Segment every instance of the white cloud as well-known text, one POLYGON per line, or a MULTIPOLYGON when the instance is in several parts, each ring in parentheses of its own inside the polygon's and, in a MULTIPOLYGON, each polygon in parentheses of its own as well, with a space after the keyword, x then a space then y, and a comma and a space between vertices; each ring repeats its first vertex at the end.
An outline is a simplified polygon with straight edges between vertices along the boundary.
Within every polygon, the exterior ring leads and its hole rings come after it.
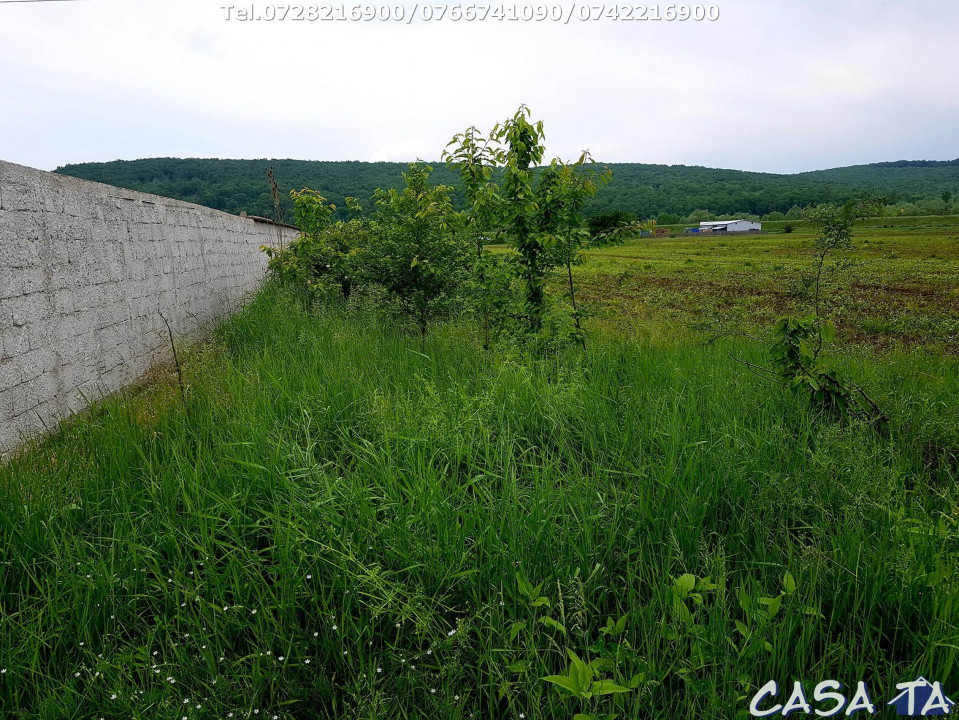
POLYGON ((566 24, 506 22, 414 24, 330 22, 241 23, 224 21, 220 0, 82 0, 75 2, 0 4, 0 157, 48 169, 67 162, 173 155, 377 160, 436 159, 452 134, 473 123, 486 129, 525 101, 546 124, 549 155, 571 156, 588 146, 600 160, 698 164, 770 171, 791 171, 899 158, 950 158, 959 155, 959 133, 954 122, 959 104, 959 44, 955 40, 959 6, 947 0, 865 2, 720 0, 721 19, 714 23, 573 22, 566 24))

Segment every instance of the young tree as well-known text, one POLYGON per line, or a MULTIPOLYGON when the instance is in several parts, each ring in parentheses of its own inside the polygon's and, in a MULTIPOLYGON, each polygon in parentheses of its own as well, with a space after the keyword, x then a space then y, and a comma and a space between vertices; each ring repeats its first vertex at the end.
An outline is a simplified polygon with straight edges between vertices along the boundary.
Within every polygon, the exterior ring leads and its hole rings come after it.
POLYGON ((361 209, 355 198, 345 198, 352 217, 349 221, 331 222, 336 207, 314 190, 291 191, 294 204, 294 220, 302 234, 286 247, 262 248, 270 257, 269 268, 278 276, 306 288, 312 294, 337 294, 347 300, 353 288, 357 271, 356 257, 367 236, 368 223, 359 217, 361 209))
POLYGON ((290 191, 294 202, 294 222, 302 234, 286 247, 280 246, 274 247, 264 246, 260 247, 269 257, 269 269, 278 277, 286 281, 311 291, 316 289, 316 282, 325 276, 331 266, 329 254, 325 251, 323 235, 329 227, 335 206, 326 204, 326 198, 314 190, 304 189, 298 192, 290 191))
POLYGON ((774 368, 769 369, 746 363, 742 363, 768 377, 777 378, 793 392, 806 392, 814 402, 824 410, 843 416, 857 409, 883 424, 888 418, 863 388, 847 378, 823 356, 824 345, 835 337, 835 325, 824 315, 821 305, 828 259, 851 247, 853 226, 860 220, 881 211, 881 205, 877 200, 869 199, 861 201, 851 201, 841 206, 821 205, 806 212, 806 217, 818 227, 819 233, 814 243, 813 254, 813 272, 814 290, 811 300, 811 314, 804 317, 788 316, 779 319, 774 328, 771 352, 774 368))
POLYGON ((503 151, 482 134, 473 126, 454 136, 443 153, 443 158, 449 165, 458 168, 467 202, 467 223, 475 248, 474 271, 483 319, 484 349, 489 349, 490 335, 489 290, 487 286, 487 254, 484 246, 490 236, 499 233, 494 228, 500 205, 499 187, 492 181, 492 169, 503 161, 503 151))
POLYGON ((406 185, 403 190, 375 191, 374 202, 376 206, 375 232, 371 232, 365 262, 369 278, 383 287, 398 300, 402 308, 416 322, 425 348, 428 324, 437 315, 450 309, 469 273, 470 267, 470 241, 462 229, 463 217, 453 209, 450 199, 451 186, 430 186, 428 178, 433 168, 412 162, 404 175, 406 185))
POLYGON ((566 271, 568 291, 577 338, 585 350, 586 340, 581 323, 582 313, 577 305, 572 270, 572 265, 582 263, 582 251, 590 243, 590 232, 584 226, 582 210, 588 200, 594 196, 600 184, 606 184, 613 178, 609 168, 600 173, 593 168, 594 163, 587 149, 575 163, 567 163, 555 158, 543 172, 537 190, 539 229, 545 235, 544 240, 553 252, 553 261, 565 267, 566 271))
POLYGON ((537 211, 536 194, 532 186, 532 173, 530 168, 541 162, 544 154, 542 120, 532 124, 529 119, 530 111, 523 104, 511 118, 495 126, 491 134, 492 139, 505 145, 502 195, 503 199, 502 215, 510 242, 517 251, 520 273, 526 285, 526 308, 529 328, 534 332, 540 330, 545 303, 544 288, 547 269, 542 237, 537 231, 537 211))

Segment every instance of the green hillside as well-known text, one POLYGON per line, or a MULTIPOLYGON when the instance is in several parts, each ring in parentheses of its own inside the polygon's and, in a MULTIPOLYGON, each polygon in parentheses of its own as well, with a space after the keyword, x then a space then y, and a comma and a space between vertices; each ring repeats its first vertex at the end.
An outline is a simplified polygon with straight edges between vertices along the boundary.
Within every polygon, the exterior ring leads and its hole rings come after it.
POLYGON ((884 162, 809 172, 799 174, 793 177, 839 183, 848 186, 890 190, 906 194, 932 195, 946 191, 955 192, 959 191, 959 159, 948 161, 906 161, 884 162))
MULTIPOLYGON (((641 217, 673 215, 676 223, 698 210, 716 215, 743 214, 761 216, 793 210, 819 202, 840 202, 867 191, 879 192, 911 214, 959 212, 954 206, 959 195, 959 160, 946 162, 911 162, 880 163, 789 175, 694 167, 624 163, 610 164, 615 181, 596 196, 588 210, 593 214, 614 209, 630 211, 641 217)), ((341 208, 347 195, 360 198, 367 206, 374 189, 398 186, 406 163, 341 161, 178 159, 158 158, 127 161, 65 165, 56 172, 201 204, 227 212, 272 215, 272 202, 265 172, 272 163, 285 201, 290 189, 309 187, 320 191, 341 208)), ((458 177, 444 165, 436 161, 433 181, 455 186, 458 177)))

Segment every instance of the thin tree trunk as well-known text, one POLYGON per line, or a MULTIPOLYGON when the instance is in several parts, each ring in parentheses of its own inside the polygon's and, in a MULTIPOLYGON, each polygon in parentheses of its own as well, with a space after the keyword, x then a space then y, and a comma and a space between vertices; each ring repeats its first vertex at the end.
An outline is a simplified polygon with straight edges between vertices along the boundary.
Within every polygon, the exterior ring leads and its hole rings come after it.
POLYGON ((484 351, 488 351, 490 346, 490 323, 484 261, 483 260, 483 245, 481 233, 477 238, 477 258, 479 274, 480 288, 482 296, 482 307, 484 327, 484 351))
POLYGON ((571 262, 568 256, 566 264, 568 276, 568 280, 571 303, 573 310, 574 322, 578 332, 583 349, 586 350, 586 339, 581 327, 578 309, 575 298, 574 285, 571 268, 571 262))
POLYGON ((425 308, 421 308, 420 313, 420 319, 419 323, 421 336, 421 344, 424 355, 426 351, 427 325, 426 314, 425 308))

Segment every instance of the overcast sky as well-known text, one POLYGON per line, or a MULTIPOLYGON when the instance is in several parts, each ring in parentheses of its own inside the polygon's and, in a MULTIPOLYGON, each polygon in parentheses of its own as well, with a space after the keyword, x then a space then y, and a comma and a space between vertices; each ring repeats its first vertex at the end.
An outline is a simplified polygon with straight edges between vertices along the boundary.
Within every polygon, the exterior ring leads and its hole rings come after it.
POLYGON ((546 126, 548 156, 570 157, 587 146, 600 161, 683 164, 777 172, 791 172, 895 159, 951 159, 959 156, 959 7, 957 0, 719 0, 720 18, 714 22, 539 22, 387 22, 227 22, 224 0, 80 0, 61 2, 0 2, 0 158, 48 170, 66 163, 161 156, 341 160, 436 160, 451 135, 474 123, 485 130, 526 102, 546 126))

